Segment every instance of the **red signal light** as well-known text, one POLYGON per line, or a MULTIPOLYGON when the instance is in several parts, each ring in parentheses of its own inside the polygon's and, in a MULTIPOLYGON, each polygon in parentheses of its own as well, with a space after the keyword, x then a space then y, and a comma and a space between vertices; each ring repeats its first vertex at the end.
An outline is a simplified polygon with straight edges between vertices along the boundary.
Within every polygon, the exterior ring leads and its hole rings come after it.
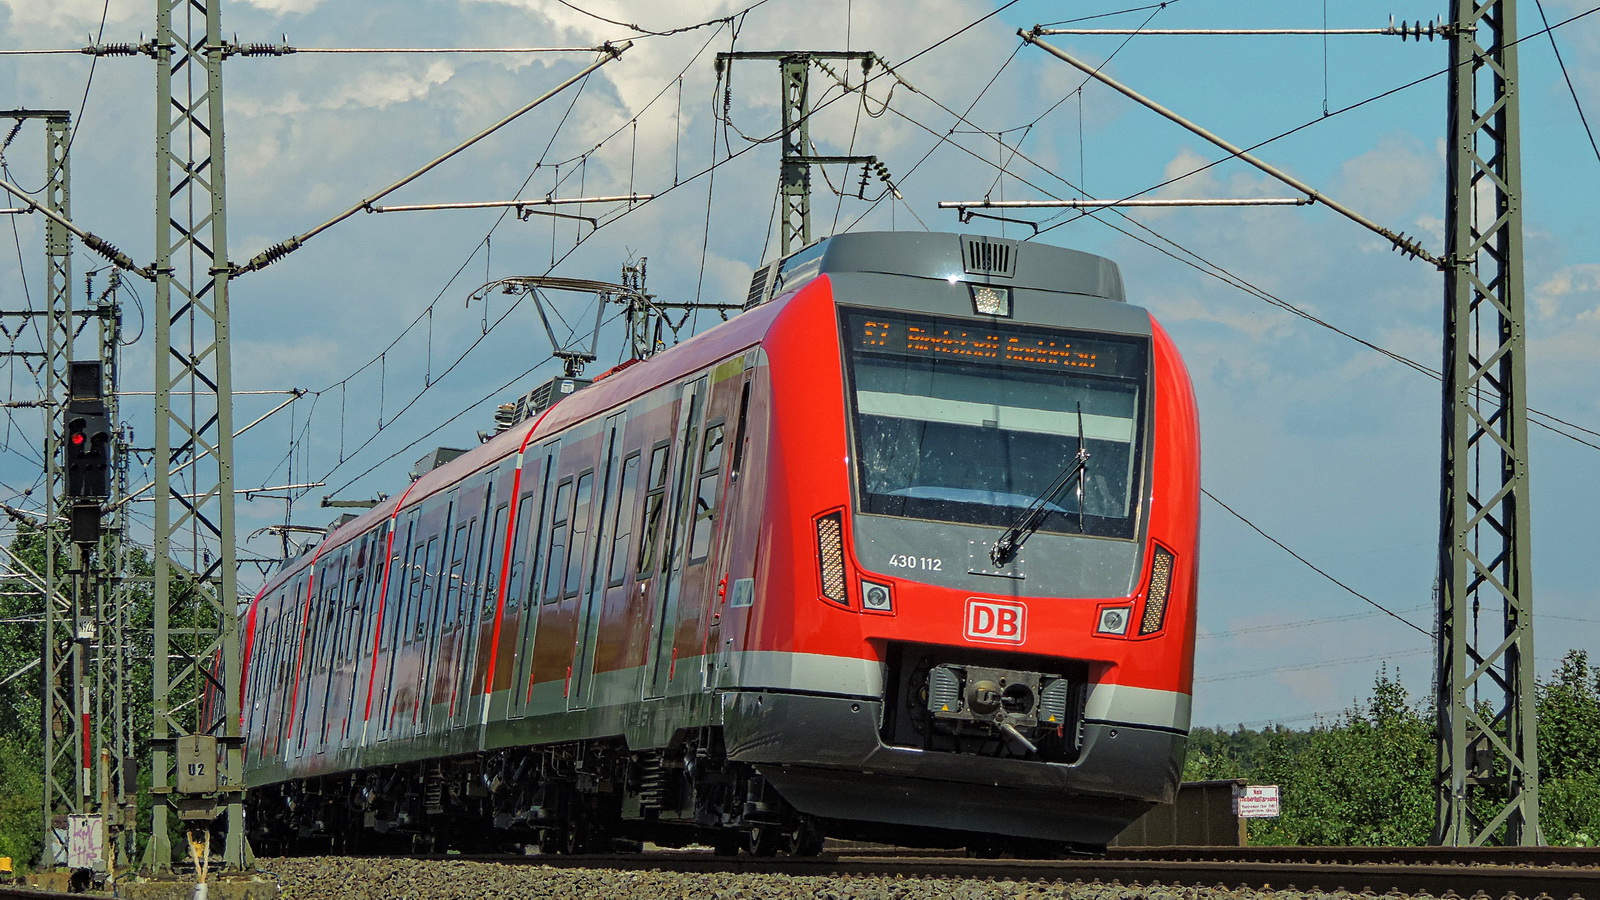
POLYGON ((82 433, 73 433, 69 439, 71 444, 75 446, 84 444, 86 440, 86 436, 82 433))

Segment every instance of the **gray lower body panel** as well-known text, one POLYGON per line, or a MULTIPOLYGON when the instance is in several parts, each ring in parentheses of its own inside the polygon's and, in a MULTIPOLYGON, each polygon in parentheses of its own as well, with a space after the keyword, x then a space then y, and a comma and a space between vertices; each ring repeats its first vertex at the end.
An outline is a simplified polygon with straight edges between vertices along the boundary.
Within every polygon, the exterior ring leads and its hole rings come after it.
POLYGON ((1173 732, 1122 725, 1086 723, 1082 751, 1076 763, 1063 764, 926 751, 883 745, 879 732, 881 703, 870 700, 777 693, 738 692, 723 694, 724 733, 729 759, 753 764, 786 799, 801 811, 826 817, 1001 834, 1103 846, 1157 802, 1171 801, 1180 777, 1186 737, 1173 732))

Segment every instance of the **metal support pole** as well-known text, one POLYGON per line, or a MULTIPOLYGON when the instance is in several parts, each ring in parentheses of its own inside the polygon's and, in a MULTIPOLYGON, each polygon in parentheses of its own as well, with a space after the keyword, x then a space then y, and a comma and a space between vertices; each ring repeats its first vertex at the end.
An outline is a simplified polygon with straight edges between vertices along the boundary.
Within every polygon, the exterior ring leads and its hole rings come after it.
POLYGON ((154 617, 152 794, 156 797, 145 863, 149 869, 167 870, 174 860, 167 829, 172 813, 191 827, 208 827, 217 814, 225 816, 224 865, 235 870, 248 865, 242 816, 238 610, 234 508, 232 394, 229 324, 221 63, 224 57, 218 0, 157 0, 156 58, 157 62, 155 302, 155 442, 154 617), (216 738, 217 758, 198 759, 220 774, 218 793, 178 794, 174 755, 183 736, 216 738), (202 698, 209 692, 219 701, 211 718, 202 720, 202 698), (191 461, 188 471, 174 478, 173 471, 191 461))
POLYGON ((126 779, 124 761, 134 758, 134 735, 145 723, 136 720, 128 699, 133 688, 131 644, 135 638, 130 614, 134 607, 132 564, 126 543, 127 514, 116 503, 128 490, 128 450, 124 430, 119 427, 118 366, 121 341, 121 312, 118 297, 122 272, 113 269, 101 297, 85 299, 98 313, 98 332, 105 412, 115 434, 112 483, 96 557, 94 594, 98 640, 94 657, 94 757, 100 767, 95 786, 98 811, 102 818, 107 869, 114 879, 116 867, 132 858, 131 836, 136 822, 136 800, 126 779))
POLYGON ((810 164, 799 159, 808 153, 810 108, 808 90, 810 59, 806 56, 792 56, 780 61, 782 99, 782 163, 780 183, 784 210, 781 251, 784 255, 811 242, 810 209, 810 164))
POLYGON ((816 59, 860 60, 868 69, 878 61, 876 54, 864 51, 832 52, 786 51, 720 52, 715 60, 719 71, 736 59, 775 60, 779 62, 782 98, 782 156, 780 182, 783 210, 780 250, 783 256, 812 242, 810 216, 810 168, 812 164, 841 163, 875 163, 877 158, 869 156, 822 157, 810 155, 809 122, 811 111, 808 88, 810 67, 816 59))
POLYGON ((1438 737, 1436 842, 1453 846, 1540 844, 1537 746, 1534 716, 1535 669, 1529 497, 1516 32, 1514 0, 1452 0, 1444 365, 1439 614, 1436 662, 1438 737))
MULTIPOLYGON (((81 757, 82 700, 83 645, 78 641, 77 620, 82 609, 81 584, 82 555, 67 539, 62 523, 69 509, 62 457, 63 413, 68 395, 68 365, 72 357, 73 322, 71 290, 72 234, 54 219, 46 218, 45 253, 47 297, 45 364, 41 380, 45 394, 46 519, 43 529, 45 560, 44 624, 42 654, 45 858, 65 861, 64 816, 83 811, 86 782, 81 757)), ((64 219, 70 219, 70 168, 67 156, 70 116, 66 111, 44 111, 31 114, 44 120, 46 135, 44 208, 64 219)))

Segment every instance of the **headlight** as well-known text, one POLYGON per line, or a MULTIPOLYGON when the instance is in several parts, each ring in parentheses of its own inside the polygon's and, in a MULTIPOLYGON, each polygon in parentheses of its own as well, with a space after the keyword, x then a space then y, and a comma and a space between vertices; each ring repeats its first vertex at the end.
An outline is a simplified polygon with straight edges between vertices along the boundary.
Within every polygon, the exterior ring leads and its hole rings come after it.
POLYGON ((1108 607, 1100 610, 1096 632, 1100 634, 1123 635, 1127 633, 1132 611, 1130 607, 1108 607))
POLYGON ((862 608, 868 611, 891 613, 893 610, 891 590, 888 586, 871 582, 863 581, 861 585, 862 608))

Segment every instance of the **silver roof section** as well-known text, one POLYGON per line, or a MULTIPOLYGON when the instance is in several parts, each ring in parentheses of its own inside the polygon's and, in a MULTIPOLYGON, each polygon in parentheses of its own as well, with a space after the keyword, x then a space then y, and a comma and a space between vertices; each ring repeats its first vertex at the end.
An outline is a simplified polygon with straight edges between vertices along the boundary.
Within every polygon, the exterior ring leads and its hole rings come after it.
POLYGON ((1095 255, 1044 244, 978 235, 905 232, 865 232, 835 235, 809 245, 777 263, 770 264, 755 271, 747 306, 754 306, 824 273, 877 273, 999 285, 1125 301, 1121 275, 1115 263, 1095 255))

